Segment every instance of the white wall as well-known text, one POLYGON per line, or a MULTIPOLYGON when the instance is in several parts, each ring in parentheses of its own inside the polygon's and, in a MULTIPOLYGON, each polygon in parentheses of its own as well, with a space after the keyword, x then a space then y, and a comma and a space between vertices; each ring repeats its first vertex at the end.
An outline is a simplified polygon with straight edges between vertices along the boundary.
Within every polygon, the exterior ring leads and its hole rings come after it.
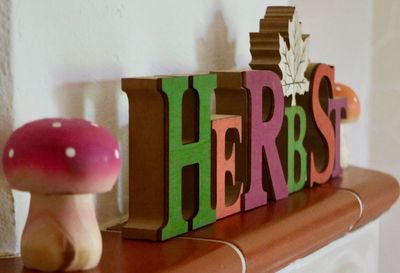
MULTIPOLYGON (((357 124, 348 126, 347 135, 352 157, 350 162, 356 165, 369 167, 390 173, 400 180, 400 162, 399 158, 400 150, 400 112, 397 105, 400 100, 400 54, 396 52, 400 49, 400 2, 396 0, 381 1, 377 0, 339 0, 333 1, 323 0, 295 0, 291 2, 298 6, 304 27, 304 31, 311 34, 311 54, 312 60, 323 60, 336 66, 336 80, 345 83, 353 87, 359 93, 361 104, 361 119, 357 124)), ((399 273, 400 243, 400 221, 398 215, 400 215, 400 205, 398 201, 391 210, 381 218, 380 239, 380 272, 391 273, 399 273)))
MULTIPOLYGON (((373 44, 372 87, 370 98, 370 114, 371 118, 369 132, 370 143, 369 147, 370 153, 370 165, 376 168, 391 173, 400 181, 400 112, 398 107, 400 99, 400 55, 398 51, 400 48, 400 2, 397 0, 390 0, 382 1, 374 0, 373 15, 374 21, 372 46, 373 44)), ((391 212, 383 216, 381 220, 381 245, 380 249, 381 265, 381 272, 399 272, 400 248, 400 202, 397 202, 391 212)))
MULTIPOLYGON (((120 77, 148 76, 160 74, 199 73, 217 69, 247 68, 250 60, 248 32, 258 30, 258 23, 268 5, 287 5, 287 0, 256 0, 251 1, 229 0, 220 1, 212 0, 168 0, 164 1, 150 0, 117 0, 113 1, 97 0, 80 1, 74 0, 49 0, 33 1, 13 0, 11 7, 11 54, 9 82, 14 84, 4 93, 13 100, 1 104, 13 110, 13 119, 9 118, 3 110, 0 111, 0 120, 6 119, 9 128, 15 128, 25 123, 39 118, 57 116, 68 116, 85 118, 106 126, 119 138, 123 152, 124 166, 120 181, 111 193, 98 196, 97 211, 100 224, 106 226, 126 219, 127 211, 127 142, 128 110, 127 99, 120 89, 120 77)), ((19 239, 26 217, 29 200, 29 194, 14 191, 16 214, 16 225, 0 216, 1 226, 16 230, 19 239)), ((1 5, 9 4, 11 0, 0 0, 1 5)), ((0 207, 4 207, 5 197, 0 202, 0 207)), ((13 215, 10 210, 5 215, 13 215)), ((4 189, 1 194, 8 192, 4 189)), ((5 208, 12 209, 11 205, 5 208)))

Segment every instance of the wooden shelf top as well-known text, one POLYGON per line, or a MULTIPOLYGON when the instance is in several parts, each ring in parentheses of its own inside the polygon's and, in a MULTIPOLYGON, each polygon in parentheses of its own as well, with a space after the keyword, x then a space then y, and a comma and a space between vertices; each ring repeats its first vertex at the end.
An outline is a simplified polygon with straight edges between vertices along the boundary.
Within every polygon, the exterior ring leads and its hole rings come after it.
MULTIPOLYGON (((273 272, 284 267, 295 260, 309 254, 336 239, 376 218, 391 207, 399 195, 399 185, 395 178, 383 173, 354 167, 346 168, 342 178, 337 178, 319 187, 304 190, 291 195, 286 199, 276 202, 271 202, 266 206, 228 217, 203 228, 161 243, 122 239, 119 231, 103 231, 103 257, 98 267, 85 273, 166 272, 273 272)), ((24 269, 20 258, 0 259, 0 273, 17 273, 38 272, 24 269)))

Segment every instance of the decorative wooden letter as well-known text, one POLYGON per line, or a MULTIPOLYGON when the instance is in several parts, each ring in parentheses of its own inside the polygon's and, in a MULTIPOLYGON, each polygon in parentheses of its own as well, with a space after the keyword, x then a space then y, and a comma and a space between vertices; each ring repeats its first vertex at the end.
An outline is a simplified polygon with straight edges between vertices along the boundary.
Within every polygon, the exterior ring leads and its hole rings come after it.
POLYGON ((304 147, 303 143, 306 133, 306 117, 304 109, 300 106, 293 106, 285 108, 285 114, 287 118, 288 122, 288 140, 287 138, 288 147, 287 183, 288 185, 289 193, 292 193, 301 190, 304 186, 307 179, 307 153, 304 147), (300 161, 298 164, 300 165, 299 168, 295 168, 295 155, 296 151, 298 153, 300 161), (298 127, 299 133, 295 134, 296 128, 296 115, 299 120, 298 127), (296 182, 295 175, 295 170, 299 170, 298 178, 296 182), (299 135, 296 140, 295 135, 299 135))
MULTIPOLYGON (((183 147, 182 132, 182 116, 183 99, 185 91, 189 89, 189 82, 187 77, 175 77, 162 79, 162 90, 167 96, 169 112, 167 116, 169 126, 168 133, 168 163, 167 206, 168 215, 167 220, 167 225, 161 230, 161 239, 163 240, 187 232, 189 229, 188 223, 185 221, 191 219, 184 219, 182 214, 183 204, 183 194, 182 190, 183 176, 183 167, 198 163, 198 161, 190 158, 191 153, 190 148, 195 148, 195 144, 187 144, 186 149, 179 150, 183 147)), ((194 165, 193 172, 198 172, 199 166, 194 165)), ((199 182, 195 180, 191 182, 199 182)), ((202 153, 200 153, 200 158, 202 153)))
POLYGON ((211 185, 210 178, 211 156, 210 152, 211 148, 210 103, 212 93, 216 85, 216 75, 201 75, 190 77, 175 77, 152 79, 123 79, 122 88, 128 95, 130 106, 130 213, 128 222, 123 229, 123 237, 156 240, 164 240, 216 221, 215 211, 211 207, 211 185), (185 114, 183 108, 192 113, 185 114), (188 96, 184 99, 186 91, 188 96))
POLYGON ((189 88, 187 78, 182 77, 172 78, 165 78, 162 82, 162 89, 167 96, 169 108, 169 167, 168 178, 169 182, 168 203, 168 221, 162 232, 162 239, 164 240, 187 231, 187 226, 182 216, 182 190, 181 186, 184 182, 182 178, 182 169, 186 166, 198 164, 198 194, 194 194, 193 199, 198 201, 198 206, 193 212, 197 212, 189 222, 192 230, 216 221, 216 216, 211 207, 211 127, 210 111, 211 95, 216 85, 216 75, 192 76, 192 88, 197 91, 199 107, 199 117, 198 142, 182 144, 182 102, 185 91, 189 88))
POLYGON ((273 71, 250 71, 245 73, 245 87, 248 88, 250 96, 251 129, 250 148, 251 153, 250 162, 251 167, 250 174, 250 190, 244 195, 245 203, 245 210, 251 209, 267 204, 267 194, 264 189, 263 184, 263 175, 267 176, 267 171, 271 179, 265 187, 270 190, 271 197, 276 200, 284 198, 288 196, 288 190, 285 179, 283 170, 277 148, 276 139, 282 126, 284 114, 284 100, 282 86, 279 77, 273 71), (263 94, 265 87, 271 91, 273 100, 272 104, 273 112, 269 121, 263 121, 263 94), (262 159, 266 156, 266 162, 262 159))
POLYGON ((294 7, 268 7, 265 16, 260 21, 260 32, 250 34, 251 68, 260 70, 244 71, 218 71, 208 75, 122 79, 122 88, 129 98, 129 219, 122 229, 122 237, 160 241, 174 237, 240 211, 247 211, 267 204, 268 200, 280 200, 292 193, 303 189, 306 183, 310 186, 326 183, 330 178, 340 176, 342 172, 340 161, 340 124, 342 115, 352 112, 355 120, 359 114, 359 102, 355 93, 349 87, 334 82, 334 68, 324 64, 309 63, 309 35, 302 34, 302 26, 294 7), (334 89, 338 97, 349 96, 354 104, 353 113, 344 98, 333 99, 334 89), (215 114, 211 123, 211 97, 215 93, 215 114))
POLYGON ((166 195, 166 150, 164 138, 167 127, 164 117, 167 113, 167 104, 166 99, 161 90, 161 79, 155 78, 150 79, 130 78, 122 79, 122 90, 127 93, 129 104, 129 219, 121 231, 124 238, 156 240, 161 240, 160 231, 167 220, 165 205, 167 199, 166 195))
POLYGON ((236 179, 236 155, 235 157, 236 146, 235 139, 230 139, 227 141, 228 131, 236 133, 239 138, 238 144, 240 143, 242 138, 241 127, 241 116, 214 115, 212 119, 212 128, 215 133, 215 140, 213 137, 213 156, 215 156, 214 168, 215 176, 215 198, 216 218, 219 219, 231 215, 240 211, 241 209, 241 201, 240 196, 243 192, 243 183, 237 182, 236 179), (226 188, 227 176, 230 176, 232 183, 229 187, 231 189, 226 188), (228 144, 232 146, 230 155, 227 152, 226 147, 228 144), (239 188, 239 192, 234 190, 239 188), (241 187, 237 187, 238 183, 241 187))
MULTIPOLYGON (((241 130, 242 128, 241 139, 241 143, 236 143, 235 147, 236 167, 235 171, 237 180, 242 182, 244 186, 244 192, 248 191, 250 186, 249 181, 250 181, 249 174, 249 127, 250 119, 249 115, 248 90, 244 86, 244 72, 225 72, 221 71, 216 73, 217 77, 217 87, 215 90, 216 112, 217 114, 232 115, 236 115, 241 116, 242 120, 241 130)), ((242 210, 243 206, 244 202, 242 200, 242 210)))
POLYGON ((327 148, 326 152, 328 159, 323 170, 318 170, 315 157, 315 151, 310 151, 310 169, 309 182, 311 187, 314 183, 321 184, 326 183, 331 176, 334 166, 335 140, 334 142, 335 135, 333 127, 328 115, 323 109, 320 102, 320 92, 321 84, 323 80, 327 81, 328 98, 332 98, 332 91, 334 87, 334 68, 324 64, 319 64, 316 68, 313 74, 311 90, 311 99, 313 119, 320 133, 325 141, 327 148))
POLYGON ((347 109, 347 100, 348 99, 344 98, 337 99, 339 98, 335 99, 329 99, 329 115, 331 115, 333 111, 334 112, 334 116, 335 138, 335 159, 334 168, 332 173, 332 177, 338 177, 342 175, 342 170, 343 172, 340 162, 340 124, 342 116, 342 110, 346 111, 347 109))

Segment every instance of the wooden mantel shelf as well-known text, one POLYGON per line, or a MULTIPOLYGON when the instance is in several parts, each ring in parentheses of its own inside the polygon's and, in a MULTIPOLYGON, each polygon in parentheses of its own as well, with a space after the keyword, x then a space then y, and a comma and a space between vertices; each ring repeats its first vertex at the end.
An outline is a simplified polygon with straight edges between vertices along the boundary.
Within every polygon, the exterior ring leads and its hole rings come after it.
MULTIPOLYGON (((206 227, 162 243, 128 240, 122 240, 119 231, 103 231, 103 241, 104 245, 103 256, 99 266, 86 273, 166 272, 273 272, 284 267, 295 260, 309 254, 334 240, 374 219, 390 208, 399 196, 399 187, 396 179, 383 173, 354 167, 350 167, 345 172, 343 178, 336 179, 319 187, 298 192, 279 202, 271 202, 266 206, 226 218, 206 227)), ((0 259, 0 273, 37 272, 24 269, 20 258, 0 259)))

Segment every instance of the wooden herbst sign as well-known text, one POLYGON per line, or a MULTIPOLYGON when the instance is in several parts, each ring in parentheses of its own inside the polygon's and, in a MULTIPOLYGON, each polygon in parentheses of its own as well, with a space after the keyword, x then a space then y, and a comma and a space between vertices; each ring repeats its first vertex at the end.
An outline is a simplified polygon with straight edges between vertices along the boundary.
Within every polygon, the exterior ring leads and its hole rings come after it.
MULTIPOLYGON (((250 210, 267 204, 268 200, 278 200, 304 188, 325 183, 332 177, 340 176, 342 172, 340 149, 340 125, 342 121, 356 120, 359 114, 359 104, 355 93, 346 86, 335 83, 333 67, 325 64, 310 64, 308 56, 309 37, 303 34, 294 7, 270 7, 260 22, 260 32, 250 34, 252 60, 250 66, 255 70, 245 71, 220 71, 202 75, 122 79, 122 88, 129 98, 130 212, 129 219, 122 229, 123 237, 161 241, 201 227, 238 212, 250 210), (215 93, 215 109, 211 109, 213 95, 215 93)), ((5 144, 2 159, 4 173, 11 186, 15 189, 31 192, 30 209, 21 240, 21 256, 25 267, 45 271, 72 271, 90 269, 97 266, 102 256, 102 242, 91 194, 110 191, 120 173, 121 161, 118 143, 106 129, 92 122, 79 119, 47 118, 30 122, 15 130, 5 144)))
POLYGON ((333 97, 336 87, 333 67, 325 64, 309 63, 308 52, 309 36, 303 34, 294 7, 268 7, 264 18, 260 20, 260 32, 250 34, 252 60, 250 66, 255 70, 245 71, 221 71, 203 75, 144 78, 122 78, 122 88, 129 98, 130 210, 129 220, 123 228, 123 238, 145 239, 158 241, 167 239, 214 222, 219 219, 241 211, 247 211, 267 204, 268 200, 279 200, 307 186, 326 183, 331 177, 340 176, 342 172, 340 161, 340 121, 346 115, 347 101, 344 97, 333 97), (211 115, 211 97, 215 93, 216 114, 211 115))

